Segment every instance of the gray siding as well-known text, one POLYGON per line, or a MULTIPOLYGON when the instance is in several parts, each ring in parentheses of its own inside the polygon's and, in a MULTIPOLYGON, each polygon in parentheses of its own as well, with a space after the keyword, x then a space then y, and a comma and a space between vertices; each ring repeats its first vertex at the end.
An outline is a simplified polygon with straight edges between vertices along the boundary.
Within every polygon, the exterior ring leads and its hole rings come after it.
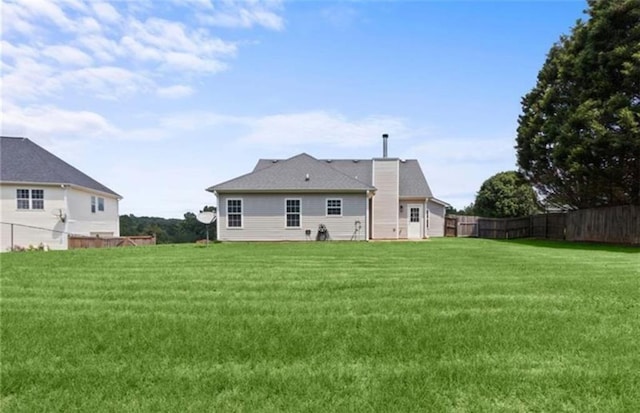
POLYGON ((399 226, 399 159, 373 159, 373 184, 377 189, 375 196, 373 198, 373 210, 372 214, 373 224, 372 239, 394 239, 398 238, 399 226))
POLYGON ((350 240, 354 234, 355 222, 360 220, 361 228, 358 239, 365 240, 365 217, 367 202, 366 193, 358 194, 247 194, 240 195, 232 194, 218 194, 218 239, 222 241, 296 241, 315 240, 319 224, 325 224, 332 240, 350 240), (227 199, 243 199, 243 228, 227 228, 227 199), (286 228, 285 215, 285 199, 301 199, 301 228, 286 228), (342 199, 342 217, 326 216, 326 199, 337 199, 342 199), (305 234, 306 230, 312 231, 310 237, 305 234))
POLYGON ((444 206, 438 203, 432 201, 428 201, 427 205, 429 212, 429 226, 427 230, 428 237, 443 237, 444 235, 445 216, 446 212, 444 206))

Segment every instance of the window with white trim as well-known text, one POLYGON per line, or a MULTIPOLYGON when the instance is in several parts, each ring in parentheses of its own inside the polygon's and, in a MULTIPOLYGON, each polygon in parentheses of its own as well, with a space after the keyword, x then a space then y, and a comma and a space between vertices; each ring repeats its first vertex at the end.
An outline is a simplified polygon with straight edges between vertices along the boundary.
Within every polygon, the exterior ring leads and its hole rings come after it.
POLYGON ((91 211, 92 213, 96 213, 96 211, 104 212, 104 198, 101 197, 91 196, 91 211))
POLYGON ((44 190, 40 189, 17 189, 16 193, 17 205, 17 209, 27 209, 44 210, 44 190))
POLYGON ((327 199, 326 202, 326 215, 329 216, 342 216, 342 199, 327 199))
POLYGON ((17 189, 17 208, 20 209, 30 209, 30 191, 27 189, 17 189))
POLYGON ((227 199, 227 227, 232 228, 242 228, 242 199, 227 199))
POLYGON ((301 225, 301 199, 285 199, 285 219, 287 228, 299 228, 301 225))

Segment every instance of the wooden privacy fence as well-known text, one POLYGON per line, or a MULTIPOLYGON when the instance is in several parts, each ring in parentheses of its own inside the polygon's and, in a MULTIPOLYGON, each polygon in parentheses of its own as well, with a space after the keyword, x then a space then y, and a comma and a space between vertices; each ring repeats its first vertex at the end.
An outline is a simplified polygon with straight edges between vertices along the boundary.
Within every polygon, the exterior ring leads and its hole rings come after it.
POLYGON ((131 246, 154 245, 156 244, 156 239, 154 235, 144 236, 112 237, 95 237, 70 235, 68 238, 68 249, 87 248, 99 248, 122 247, 131 246))
POLYGON ((567 214, 566 238, 575 241, 593 241, 611 243, 619 243, 640 245, 640 206, 634 206, 629 205, 606 208, 596 209, 590 209, 574 211, 567 214))
POLYGON ((473 216, 448 216, 446 226, 446 236, 474 236, 482 238, 501 239, 508 239, 529 237, 575 241, 583 241, 640 245, 640 206, 628 205, 622 206, 588 209, 572 211, 565 213, 553 213, 536 215, 518 218, 488 218, 473 216))

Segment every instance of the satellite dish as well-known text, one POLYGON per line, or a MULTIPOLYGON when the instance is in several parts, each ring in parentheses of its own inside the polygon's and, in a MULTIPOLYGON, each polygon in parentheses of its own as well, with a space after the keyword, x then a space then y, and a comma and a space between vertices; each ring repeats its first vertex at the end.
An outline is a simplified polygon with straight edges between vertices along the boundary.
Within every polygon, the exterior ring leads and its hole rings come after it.
POLYGON ((64 223, 66 221, 67 217, 65 210, 61 208, 60 208, 52 211, 52 214, 57 217, 58 217, 59 220, 64 223))
POLYGON ((216 214, 214 212, 208 211, 204 211, 199 213, 196 217, 198 221, 204 224, 209 224, 213 222, 216 218, 216 214))
POLYGON ((196 217, 198 221, 206 225, 206 238, 207 246, 209 243, 209 224, 216 220, 217 217, 215 213, 210 211, 204 211, 199 213, 196 217))

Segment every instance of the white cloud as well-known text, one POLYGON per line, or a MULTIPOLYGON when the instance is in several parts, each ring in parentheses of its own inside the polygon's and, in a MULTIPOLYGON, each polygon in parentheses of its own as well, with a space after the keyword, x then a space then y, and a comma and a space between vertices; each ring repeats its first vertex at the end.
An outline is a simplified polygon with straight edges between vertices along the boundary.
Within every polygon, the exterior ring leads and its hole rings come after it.
POLYGON ((260 26, 272 30, 283 30, 284 26, 284 19, 277 13, 281 7, 281 2, 277 1, 258 1, 254 0, 249 2, 241 1, 232 1, 220 2, 215 4, 214 11, 209 14, 200 16, 200 20, 204 23, 210 25, 231 28, 250 28, 256 26, 260 26))
POLYGON ((410 147, 405 152, 407 157, 419 159, 424 173, 435 196, 459 208, 463 207, 474 201, 476 193, 484 181, 494 174, 503 171, 516 169, 513 148, 513 139, 507 138, 478 139, 472 138, 432 139, 427 138, 425 143, 410 147))
POLYGON ((51 106, 29 106, 25 108, 5 104, 3 110, 2 134, 12 136, 41 137, 70 137, 110 137, 116 135, 119 131, 102 116, 94 112, 88 111, 70 111, 51 106))
POLYGON ((116 99, 155 89, 154 81, 143 75, 129 70, 114 66, 102 66, 82 69, 63 73, 57 78, 64 84, 80 90, 93 92, 98 97, 104 99, 116 99))
POLYGON ((98 60, 104 63, 114 62, 118 55, 122 54, 121 46, 115 41, 100 34, 83 36, 78 39, 78 43, 87 49, 98 60))
POLYGON ((114 7, 108 3, 104 2, 95 2, 91 4, 96 16, 102 21, 113 24, 119 22, 122 17, 114 7))
POLYGON ((174 99, 187 97, 193 95, 194 91, 190 86, 180 85, 168 86, 170 87, 159 88, 156 93, 159 97, 166 98, 174 99))
POLYGON ((76 48, 65 45, 54 45, 52 46, 47 46, 42 52, 43 55, 55 60, 61 65, 70 66, 88 66, 93 63, 93 59, 86 53, 76 48))
POLYGON ((165 65, 162 67, 180 70, 189 70, 203 72, 217 73, 226 69, 227 65, 215 59, 204 59, 198 56, 189 53, 173 52, 165 54, 165 65))
POLYGON ((18 14, 25 18, 36 20, 43 19, 52 23, 60 29, 64 31, 71 31, 75 26, 73 20, 69 19, 63 9, 54 2, 46 0, 31 0, 28 2, 22 3, 22 12, 18 14))
POLYGON ((390 117, 371 117, 355 120, 348 119, 341 115, 318 111, 301 113, 271 115, 249 121, 252 131, 241 139, 243 142, 256 144, 269 145, 275 144, 279 145, 296 146, 320 143, 342 147, 350 147, 369 146, 373 144, 372 137, 377 137, 384 133, 392 134, 395 139, 405 139, 411 136, 412 132, 405 123, 403 119, 390 117))
POLYGON ((197 81, 199 77, 212 75, 228 68, 228 60, 236 56, 238 49, 237 41, 227 41, 215 36, 208 27, 182 23, 177 18, 193 22, 202 14, 229 13, 244 17, 245 27, 250 27, 255 23, 264 26, 281 27, 276 11, 281 8, 280 4, 260 1, 244 2, 224 1, 213 6, 209 0, 193 0, 186 2, 175 2, 167 7, 176 8, 175 16, 170 19, 155 17, 153 3, 67 0, 32 0, 3 4, 2 79, 4 99, 11 102, 33 102, 46 96, 63 93, 86 94, 103 99, 118 99, 140 93, 172 94, 184 97, 189 95, 188 89, 171 89, 171 83, 184 83, 197 81), (187 18, 184 10, 194 15, 187 18))

